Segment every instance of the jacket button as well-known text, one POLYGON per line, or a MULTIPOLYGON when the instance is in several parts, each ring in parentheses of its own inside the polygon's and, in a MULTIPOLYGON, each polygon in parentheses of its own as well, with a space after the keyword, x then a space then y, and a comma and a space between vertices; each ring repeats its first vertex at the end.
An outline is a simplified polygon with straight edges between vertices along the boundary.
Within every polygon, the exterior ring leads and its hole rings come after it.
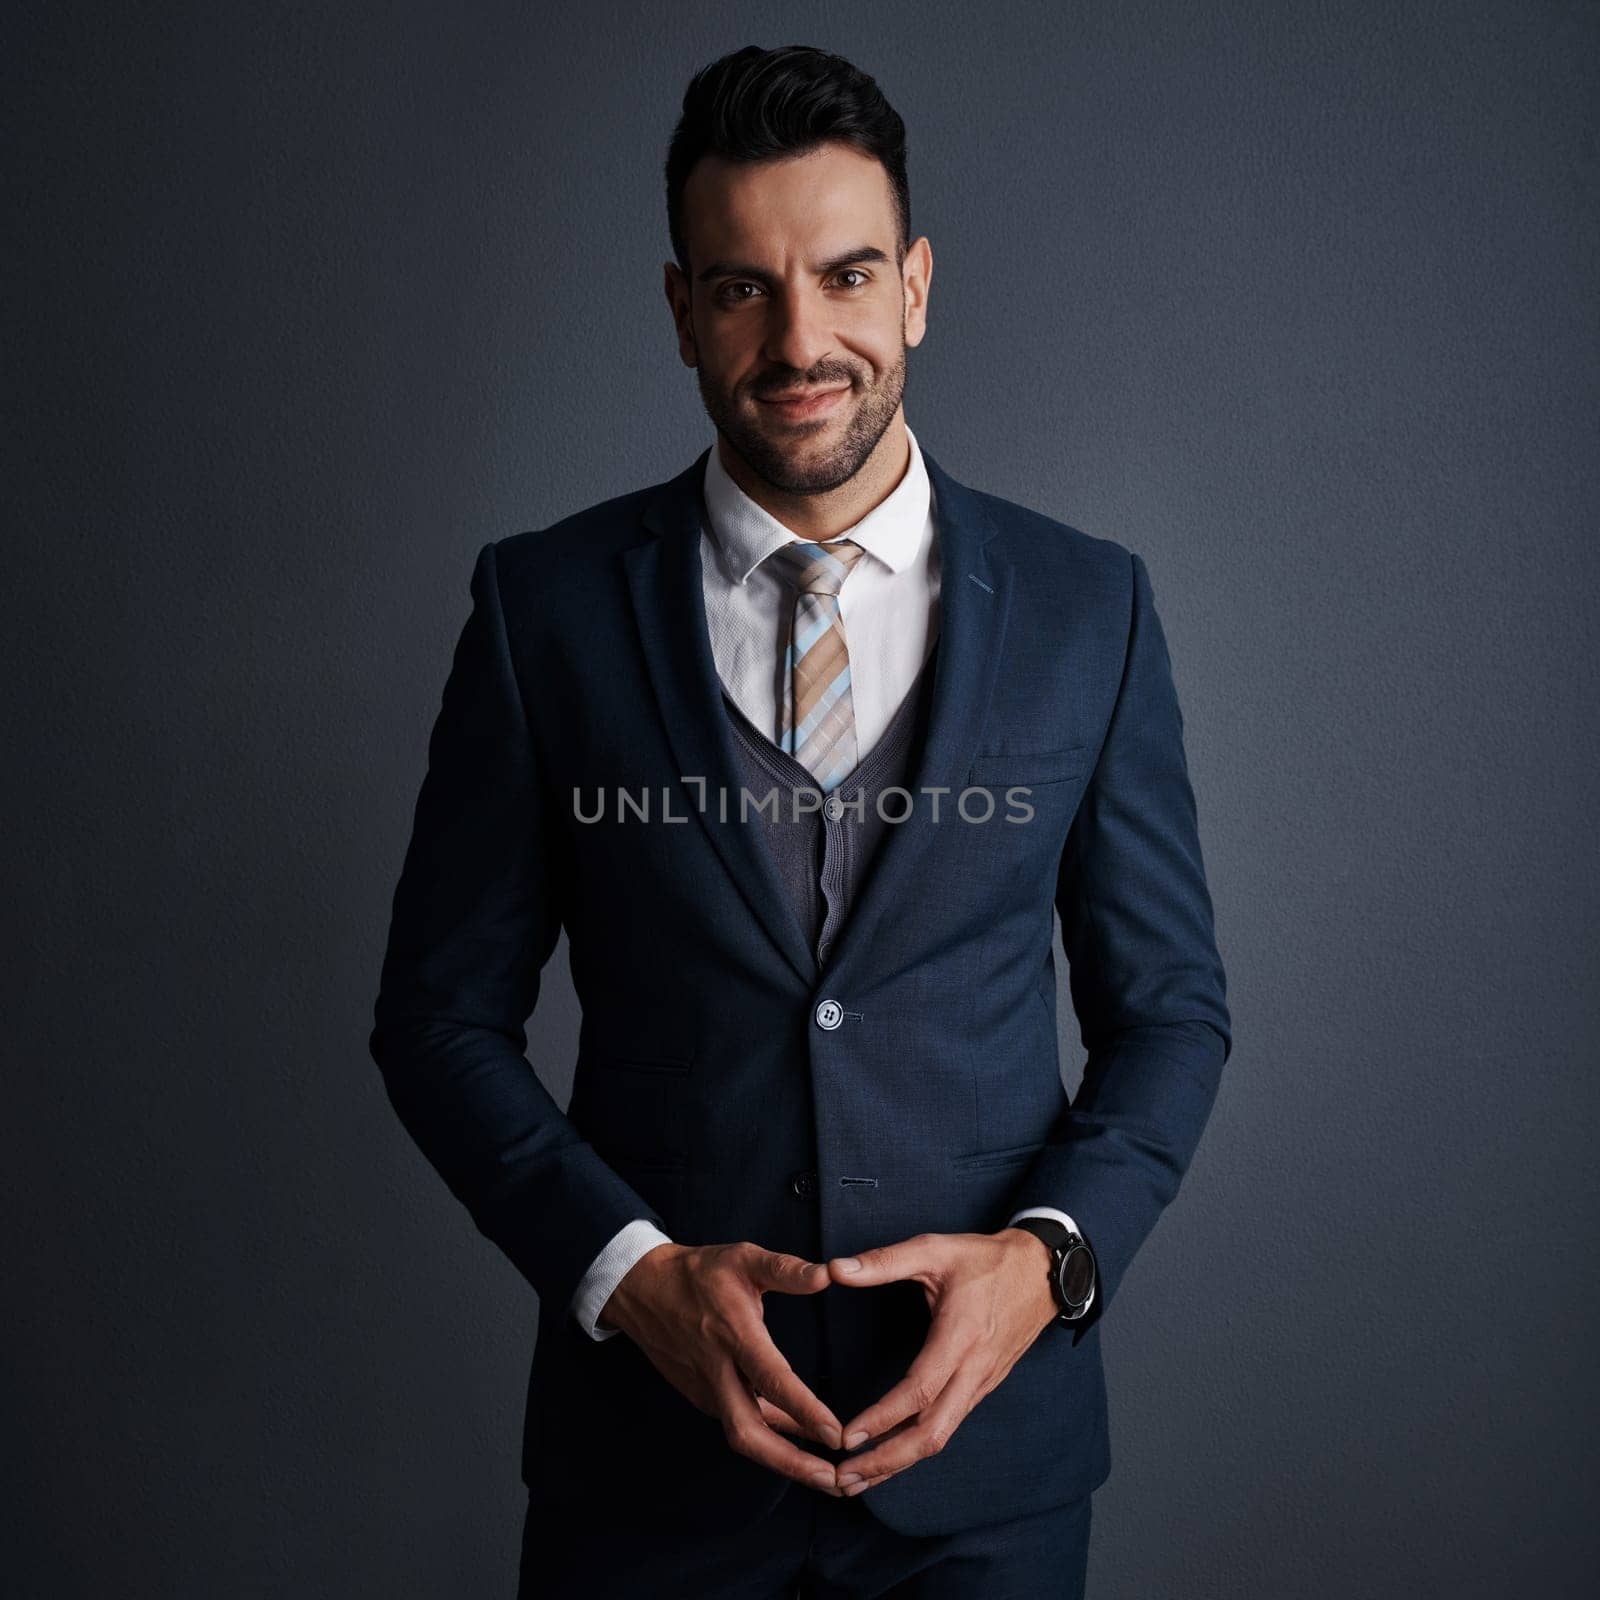
POLYGON ((809 1197, 816 1194, 818 1185, 818 1173, 814 1170, 807 1170, 794 1173, 791 1180, 791 1186, 794 1193, 802 1197, 809 1197))
POLYGON ((828 1030, 837 1029, 843 1018, 843 1009, 838 1001, 831 999, 827 999, 820 1003, 815 1012, 815 1019, 819 1027, 828 1030))

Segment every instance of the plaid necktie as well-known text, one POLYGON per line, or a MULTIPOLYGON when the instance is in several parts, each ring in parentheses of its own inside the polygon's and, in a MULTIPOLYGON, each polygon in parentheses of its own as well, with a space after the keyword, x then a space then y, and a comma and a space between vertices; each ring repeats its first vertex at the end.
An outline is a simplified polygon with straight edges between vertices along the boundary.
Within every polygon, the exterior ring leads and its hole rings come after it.
POLYGON ((839 600, 840 588, 855 563, 865 552, 857 543, 844 539, 826 543, 798 541, 781 545, 770 557, 783 580, 795 589, 791 634, 786 653, 778 745, 812 772, 823 792, 831 792, 857 765, 857 747, 849 660, 839 600))

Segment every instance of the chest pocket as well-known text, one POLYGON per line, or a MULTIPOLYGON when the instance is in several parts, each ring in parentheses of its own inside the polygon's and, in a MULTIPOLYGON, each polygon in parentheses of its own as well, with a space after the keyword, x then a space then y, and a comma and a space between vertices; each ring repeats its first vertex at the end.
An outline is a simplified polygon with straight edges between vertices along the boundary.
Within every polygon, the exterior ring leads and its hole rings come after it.
POLYGON ((1034 752, 978 752, 969 767, 968 782, 973 786, 1003 791, 1010 786, 1041 786, 1064 782, 1084 776, 1092 765, 1093 745, 1082 744, 1034 752))

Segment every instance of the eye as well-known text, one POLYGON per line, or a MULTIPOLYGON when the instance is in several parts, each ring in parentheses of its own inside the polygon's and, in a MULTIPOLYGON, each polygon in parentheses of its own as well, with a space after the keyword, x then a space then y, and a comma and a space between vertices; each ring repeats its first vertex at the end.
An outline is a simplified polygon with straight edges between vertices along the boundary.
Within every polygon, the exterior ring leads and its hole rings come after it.
POLYGON ((852 288, 865 287, 870 281, 870 276, 860 269, 851 267, 843 270, 839 275, 841 279, 851 273, 863 281, 859 284, 845 285, 852 288))
POLYGON ((759 290, 759 286, 748 281, 740 281, 724 285, 719 292, 719 298, 725 301, 740 301, 750 297, 738 295, 735 291, 742 289, 754 289, 759 290))

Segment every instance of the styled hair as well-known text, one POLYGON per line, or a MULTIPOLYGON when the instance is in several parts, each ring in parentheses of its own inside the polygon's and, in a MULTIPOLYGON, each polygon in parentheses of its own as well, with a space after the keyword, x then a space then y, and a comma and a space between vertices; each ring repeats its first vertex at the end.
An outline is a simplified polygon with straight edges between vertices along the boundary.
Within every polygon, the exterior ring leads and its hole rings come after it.
POLYGON ((896 258, 902 262, 910 241, 910 203, 904 123, 872 78, 839 55, 808 46, 791 45, 770 49, 748 46, 728 54, 697 71, 688 85, 665 165, 669 234, 678 266, 686 275, 690 271, 682 224, 683 191, 691 169, 707 153, 735 162, 756 162, 806 153, 830 140, 845 143, 878 160, 888 172, 897 218, 896 258))

